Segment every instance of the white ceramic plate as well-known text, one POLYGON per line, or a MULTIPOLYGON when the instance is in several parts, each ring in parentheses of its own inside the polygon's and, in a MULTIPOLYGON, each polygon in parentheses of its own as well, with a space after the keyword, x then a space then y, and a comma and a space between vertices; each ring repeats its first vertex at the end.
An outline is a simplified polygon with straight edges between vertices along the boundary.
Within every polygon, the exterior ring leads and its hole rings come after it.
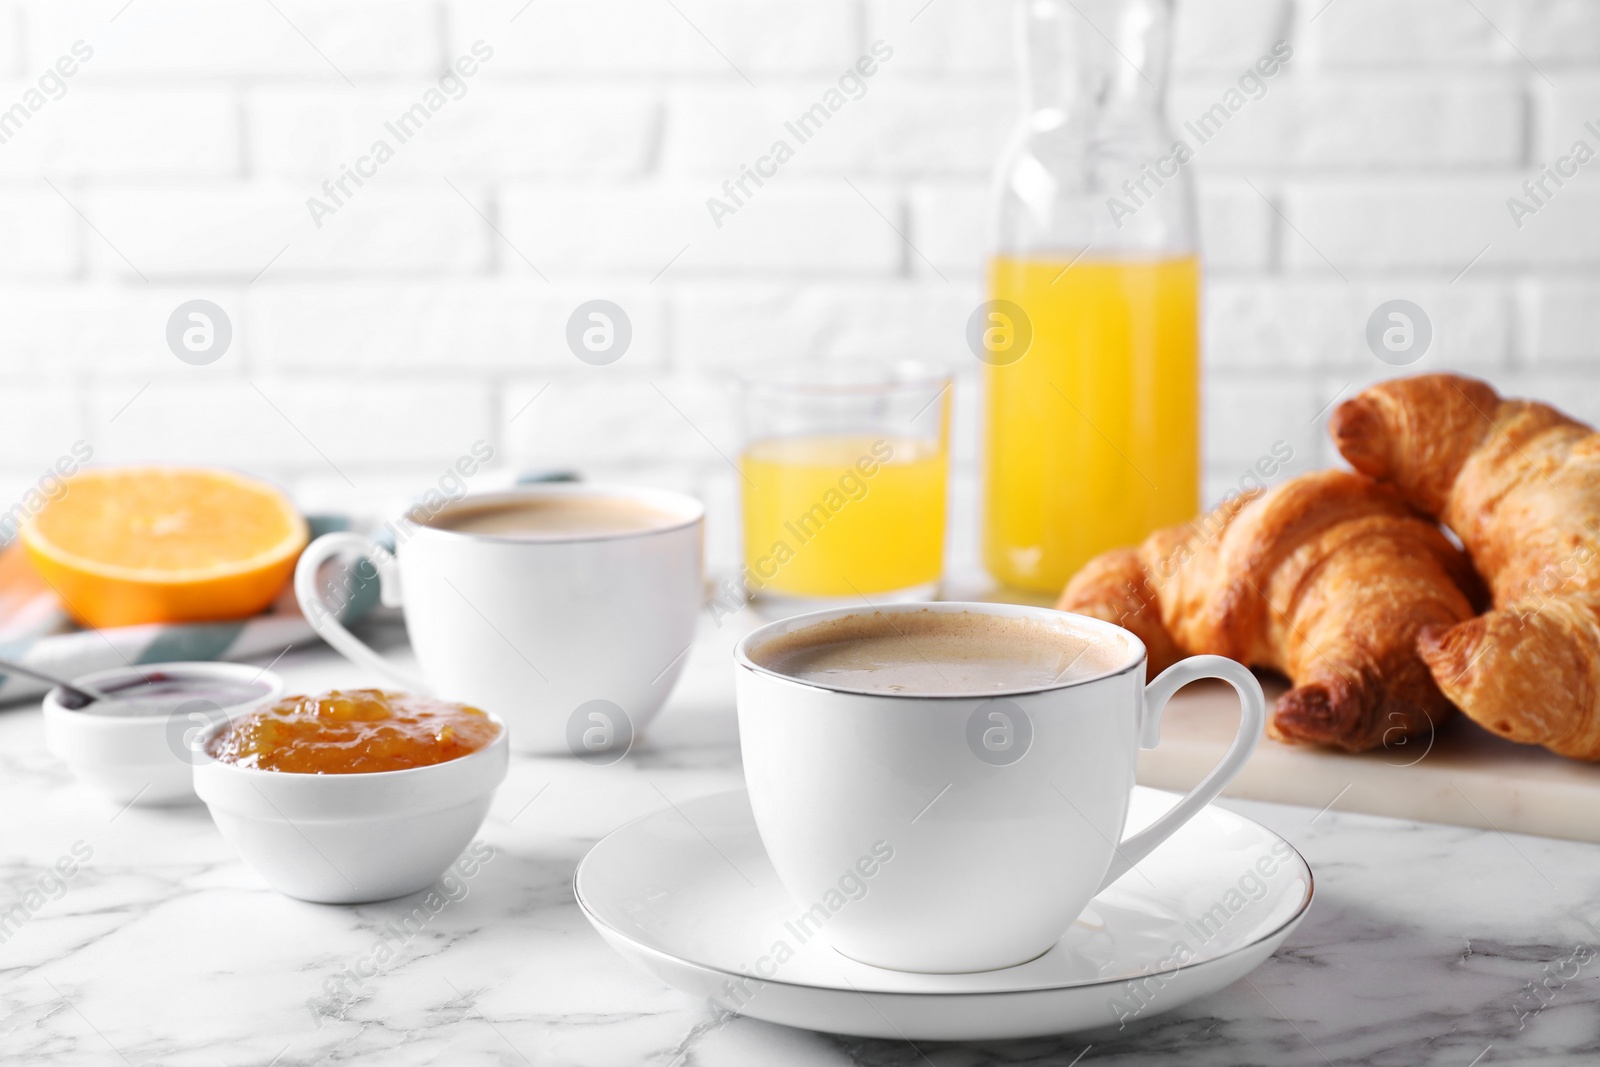
MULTIPOLYGON (((1146 1018, 1232 984, 1272 954, 1307 912, 1313 893, 1312 871, 1291 845, 1264 827, 1221 808, 1209 807, 1093 901, 1052 950, 1032 962, 1002 970, 956 975, 897 972, 857 963, 834 952, 813 927, 799 927, 800 912, 779 883, 759 839, 744 790, 691 800, 634 821, 606 836, 585 858, 574 875, 577 901, 602 937, 622 955, 677 988, 741 1014, 798 1027, 859 1036, 936 1040, 995 1040, 1060 1033, 1146 1018)), ((1153 822, 1178 797, 1142 787, 1134 790, 1128 832, 1153 822)))

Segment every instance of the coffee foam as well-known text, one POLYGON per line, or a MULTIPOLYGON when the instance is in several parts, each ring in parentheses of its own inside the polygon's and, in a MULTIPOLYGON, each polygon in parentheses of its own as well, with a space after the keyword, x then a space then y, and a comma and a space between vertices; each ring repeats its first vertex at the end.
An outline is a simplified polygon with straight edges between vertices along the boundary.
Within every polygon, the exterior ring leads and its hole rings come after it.
POLYGON ((776 636, 749 651, 750 660, 769 671, 814 684, 846 690, 925 695, 972 695, 1045 689, 1116 671, 1132 662, 1133 647, 1122 639, 1029 618, 970 612, 939 612, 925 610, 851 615, 828 620, 776 636))
POLYGON ((668 527, 681 521, 677 516, 629 497, 576 494, 563 494, 466 505, 449 510, 429 520, 427 524, 437 529, 483 536, 534 540, 552 538, 582 537, 641 532, 668 527))

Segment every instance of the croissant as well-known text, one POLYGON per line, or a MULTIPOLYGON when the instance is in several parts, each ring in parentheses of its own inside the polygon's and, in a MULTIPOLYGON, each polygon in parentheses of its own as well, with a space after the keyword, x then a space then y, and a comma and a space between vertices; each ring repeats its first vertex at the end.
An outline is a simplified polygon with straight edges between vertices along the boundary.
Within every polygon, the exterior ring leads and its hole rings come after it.
POLYGON ((1416 634, 1427 625, 1450 626, 1472 617, 1475 579, 1466 556, 1431 523, 1414 514, 1397 492, 1351 471, 1331 470, 1302 475, 1268 492, 1235 498, 1199 520, 1153 533, 1140 547, 1117 549, 1092 560, 1068 584, 1056 607, 1110 621, 1132 630, 1146 645, 1153 674, 1188 654, 1217 654, 1286 674, 1296 686, 1278 700, 1267 731, 1275 739, 1362 751, 1430 730, 1453 711, 1415 652, 1416 634))
POLYGON ((1439 519, 1461 539, 1492 594, 1493 611, 1457 625, 1434 624, 1419 633, 1419 652, 1443 692, 1477 723, 1516 742, 1539 744, 1573 759, 1600 760, 1600 434, 1543 403, 1502 399, 1488 383, 1456 375, 1434 374, 1383 382, 1339 406, 1329 425, 1339 450, 1356 469, 1392 484, 1417 508, 1439 519))

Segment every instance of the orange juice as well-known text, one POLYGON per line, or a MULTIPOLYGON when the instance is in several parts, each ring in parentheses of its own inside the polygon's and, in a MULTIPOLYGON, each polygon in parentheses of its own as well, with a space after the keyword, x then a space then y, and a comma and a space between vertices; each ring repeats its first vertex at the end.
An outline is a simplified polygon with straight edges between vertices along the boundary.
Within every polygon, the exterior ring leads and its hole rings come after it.
POLYGON ((1001 258, 991 262, 990 297, 1019 305, 1031 320, 1032 345, 1016 363, 986 366, 985 566, 996 579, 1019 588, 1056 593, 1088 559, 1105 550, 1138 542, 1156 528, 1183 522, 1198 514, 1200 481, 1198 292, 1199 266, 1196 257, 1140 259, 1001 258))
POLYGON ((942 571, 947 461, 943 440, 875 435, 818 435, 756 440, 747 446, 740 460, 744 497, 744 552, 751 590, 803 597, 845 597, 906 590, 936 582, 942 571))

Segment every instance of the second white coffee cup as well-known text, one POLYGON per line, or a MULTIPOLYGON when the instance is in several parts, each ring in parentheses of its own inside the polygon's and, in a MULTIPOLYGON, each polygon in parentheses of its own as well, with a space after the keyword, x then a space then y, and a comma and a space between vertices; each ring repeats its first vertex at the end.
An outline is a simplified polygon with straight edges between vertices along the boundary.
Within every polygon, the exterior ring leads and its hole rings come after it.
POLYGON ((790 677, 759 665, 759 649, 774 638, 855 614, 862 609, 823 611, 776 622, 748 634, 735 651, 738 720, 745 775, 757 829, 775 870, 794 901, 801 928, 814 929, 846 957, 885 968, 924 972, 970 972, 1019 965, 1048 951, 1089 902, 1212 800, 1241 769, 1261 737, 1266 704, 1251 671, 1231 660, 1209 655, 1184 660, 1145 685, 1146 648, 1131 632, 1106 622, 1043 608, 975 602, 890 605, 867 613, 893 620, 913 611, 1016 617, 1093 643, 1107 669, 1033 689, 954 695, 854 691, 790 677), (1225 679, 1241 696, 1241 723, 1233 745, 1209 775, 1153 826, 1124 839, 1138 748, 1157 746, 1161 708, 1179 687, 1201 678, 1225 679))
POLYGON ((669 491, 584 484, 547 484, 469 496, 432 514, 412 513, 397 524, 398 549, 392 556, 369 538, 353 533, 324 534, 305 549, 296 571, 295 588, 302 610, 317 633, 350 659, 411 690, 475 705, 498 715, 508 724, 512 749, 526 754, 571 754, 600 763, 620 758, 666 700, 682 670, 703 600, 703 506, 692 497, 669 491), (413 676, 374 651, 345 629, 316 586, 320 566, 331 557, 372 559, 385 605, 401 605, 422 676, 413 676), (551 503, 586 498, 639 506, 662 518, 647 528, 505 536, 450 529, 451 517, 466 511, 551 503))

